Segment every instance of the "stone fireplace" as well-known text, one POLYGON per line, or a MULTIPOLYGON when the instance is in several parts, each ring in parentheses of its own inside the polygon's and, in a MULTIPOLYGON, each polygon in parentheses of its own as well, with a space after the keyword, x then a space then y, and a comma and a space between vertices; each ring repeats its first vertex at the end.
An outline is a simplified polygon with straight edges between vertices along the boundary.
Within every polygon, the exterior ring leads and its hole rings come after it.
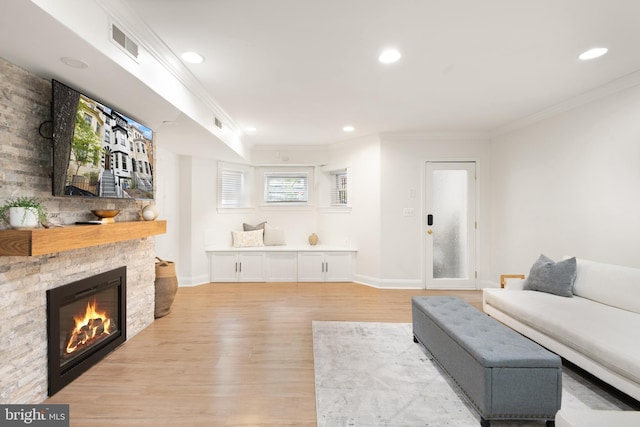
MULTIPOLYGON (((126 266, 126 339, 130 339, 154 321, 155 240, 152 236, 33 256, 0 256, 0 404, 26 404, 42 402, 48 396, 47 291, 109 271, 126 266)), ((51 83, 0 58, 0 202, 19 196, 33 196, 43 201, 51 218, 62 224, 71 224, 77 221, 94 219, 91 209, 120 209, 119 222, 140 220, 141 203, 129 200, 79 199, 51 196, 51 142, 39 134, 40 124, 50 119, 51 83)))
POLYGON ((154 322, 154 269, 155 243, 153 237, 122 242, 34 257, 0 257, 0 286, 3 296, 0 300, 0 311, 2 318, 0 325, 0 352, 3 362, 0 366, 0 403, 37 403, 43 401, 48 394, 47 291, 126 265, 126 338, 129 339, 154 322))
POLYGON ((48 367, 48 395, 52 395, 79 376, 126 340, 126 266, 96 275, 47 291, 48 367))

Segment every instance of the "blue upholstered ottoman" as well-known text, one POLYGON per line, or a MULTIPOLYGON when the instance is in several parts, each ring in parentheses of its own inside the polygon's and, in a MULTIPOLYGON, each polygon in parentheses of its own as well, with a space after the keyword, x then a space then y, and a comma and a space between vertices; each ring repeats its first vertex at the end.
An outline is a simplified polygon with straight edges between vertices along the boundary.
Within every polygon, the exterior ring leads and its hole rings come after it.
POLYGON ((561 404, 562 378, 561 358, 483 313, 459 298, 453 297, 434 297, 422 296, 412 298, 412 315, 414 340, 422 344, 457 384, 480 414, 482 427, 489 427, 490 420, 517 419, 544 419, 551 426, 561 404))

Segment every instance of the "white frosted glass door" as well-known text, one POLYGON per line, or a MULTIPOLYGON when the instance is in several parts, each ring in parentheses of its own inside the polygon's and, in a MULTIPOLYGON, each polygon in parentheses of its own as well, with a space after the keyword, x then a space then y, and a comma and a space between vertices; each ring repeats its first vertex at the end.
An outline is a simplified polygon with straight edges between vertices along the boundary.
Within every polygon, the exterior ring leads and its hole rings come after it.
POLYGON ((427 162, 426 169, 425 221, 426 275, 426 287, 432 289, 464 289, 476 287, 475 266, 475 162, 427 162))

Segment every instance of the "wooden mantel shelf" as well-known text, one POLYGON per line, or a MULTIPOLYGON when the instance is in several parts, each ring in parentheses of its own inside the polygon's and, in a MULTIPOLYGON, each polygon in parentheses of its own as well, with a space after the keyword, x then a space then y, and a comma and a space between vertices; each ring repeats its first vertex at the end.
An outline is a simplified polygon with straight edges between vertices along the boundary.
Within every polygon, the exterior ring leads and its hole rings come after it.
POLYGON ((109 224, 91 225, 70 225, 57 228, 25 230, 0 230, 0 256, 35 256, 83 248, 99 245, 142 238, 166 233, 166 220, 157 220, 155 221, 137 221, 117 222, 109 224))

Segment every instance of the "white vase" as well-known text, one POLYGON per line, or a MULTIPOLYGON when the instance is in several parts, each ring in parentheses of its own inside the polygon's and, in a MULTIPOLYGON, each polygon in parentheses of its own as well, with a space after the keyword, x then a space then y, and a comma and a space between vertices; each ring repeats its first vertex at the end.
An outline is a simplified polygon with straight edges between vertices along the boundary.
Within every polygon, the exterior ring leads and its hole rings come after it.
POLYGON ((149 221, 155 220, 158 216, 159 212, 157 208, 154 203, 149 204, 143 208, 142 212, 142 216, 144 220, 149 221))
POLYGON ((37 227, 39 222, 38 213, 37 208, 27 207, 11 207, 9 210, 10 227, 17 229, 32 229, 37 227))

